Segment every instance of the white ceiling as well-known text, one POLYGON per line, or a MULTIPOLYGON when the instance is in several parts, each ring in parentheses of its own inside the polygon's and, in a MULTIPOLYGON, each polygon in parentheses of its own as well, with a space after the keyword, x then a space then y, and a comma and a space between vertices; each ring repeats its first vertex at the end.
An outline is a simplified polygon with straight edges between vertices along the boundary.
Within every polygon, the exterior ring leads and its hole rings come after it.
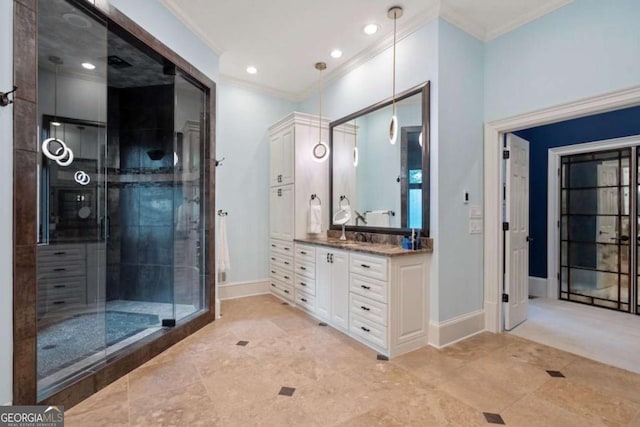
POLYGON ((328 66, 325 76, 327 80, 341 74, 391 44, 393 21, 386 17, 387 8, 401 4, 405 14, 398 22, 399 38, 413 31, 421 25, 439 15, 482 40, 487 41, 569 3, 574 0, 312 0, 161 0, 169 10, 220 55, 220 73, 223 78, 294 100, 303 98, 312 90, 319 76, 313 64, 323 60, 328 66), (374 36, 365 36, 361 29, 368 23, 377 23, 382 29, 374 36), (339 59, 330 58, 330 51, 337 48, 345 54, 339 59), (245 69, 250 65, 257 67, 258 73, 250 76, 245 69))

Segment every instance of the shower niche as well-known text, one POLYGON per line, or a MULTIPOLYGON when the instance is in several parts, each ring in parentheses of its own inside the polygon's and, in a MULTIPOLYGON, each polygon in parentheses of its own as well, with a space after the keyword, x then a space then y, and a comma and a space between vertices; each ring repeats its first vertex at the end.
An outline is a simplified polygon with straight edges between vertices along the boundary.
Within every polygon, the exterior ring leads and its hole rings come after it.
POLYGON ((192 319, 209 308, 205 249, 207 245, 206 166, 208 140, 208 89, 183 70, 81 2, 39 0, 38 5, 38 119, 39 125, 37 183, 37 352, 37 392, 39 402, 72 383, 153 334, 192 319))

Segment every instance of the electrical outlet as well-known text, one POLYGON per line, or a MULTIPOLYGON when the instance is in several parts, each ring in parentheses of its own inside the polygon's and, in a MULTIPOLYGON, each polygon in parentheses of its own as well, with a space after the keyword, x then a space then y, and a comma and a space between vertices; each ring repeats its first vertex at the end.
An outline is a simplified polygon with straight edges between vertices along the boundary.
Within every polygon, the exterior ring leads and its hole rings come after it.
POLYGON ((481 219, 482 217, 482 210, 481 206, 477 205, 470 205, 469 210, 469 218, 472 219, 481 219))
POLYGON ((473 219, 469 221, 469 234, 482 234, 483 223, 482 220, 477 219, 473 219))

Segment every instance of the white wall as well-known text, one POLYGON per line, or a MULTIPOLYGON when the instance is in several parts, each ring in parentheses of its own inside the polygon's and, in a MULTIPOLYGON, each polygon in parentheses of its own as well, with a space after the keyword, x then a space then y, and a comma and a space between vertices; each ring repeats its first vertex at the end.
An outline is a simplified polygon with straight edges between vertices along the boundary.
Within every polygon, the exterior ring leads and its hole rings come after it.
POLYGON ((485 117, 487 121, 495 120, 600 94, 640 85, 640 26, 637 21, 640 16, 640 0, 618 0, 614 2, 598 0, 576 0, 554 12, 489 42, 486 46, 485 73, 485 117))
MULTIPOLYGON (((12 256, 13 250, 12 233, 12 212, 13 206, 11 202, 13 195, 13 158, 11 149, 13 138, 13 109, 11 105, 5 107, 0 107, 0 142, 4 149, 4 155, 0 157, 0 220, 0 296, 0 355, 0 405, 12 402, 12 332, 13 328, 12 318, 13 280, 12 267, 13 263, 12 256)), ((13 1, 0 1, 0 91, 6 91, 12 88, 13 80, 13 1)))
POLYGON ((54 72, 39 68, 38 79, 38 118, 39 124, 41 124, 41 115, 46 114, 53 115, 57 106, 57 116, 92 121, 106 122, 107 110, 107 96, 106 79, 89 80, 74 76, 58 74, 57 78, 58 92, 58 99, 55 103, 54 90, 56 77, 54 72))
POLYGON ((228 212, 227 225, 231 269, 227 276, 226 283, 263 280, 268 280, 269 243, 269 150, 268 127, 294 110, 294 106, 291 102, 223 83, 218 85, 218 94, 217 141, 216 154, 217 158, 225 157, 223 164, 217 168, 217 187, 216 200, 217 208, 228 212))
POLYGON ((439 92, 438 177, 438 198, 439 234, 435 244, 439 249, 439 313, 437 319, 441 321, 483 309, 483 235, 469 235, 469 206, 463 203, 465 190, 470 193, 470 205, 483 205, 483 68, 484 45, 480 41, 445 21, 441 21, 439 35, 439 92))

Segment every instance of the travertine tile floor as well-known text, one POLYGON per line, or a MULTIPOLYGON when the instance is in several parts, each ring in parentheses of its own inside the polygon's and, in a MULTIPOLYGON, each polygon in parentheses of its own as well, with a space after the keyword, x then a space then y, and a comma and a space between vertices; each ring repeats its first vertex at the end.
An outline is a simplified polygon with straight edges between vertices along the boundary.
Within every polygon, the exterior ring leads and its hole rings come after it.
POLYGON ((259 296, 223 302, 223 318, 204 328, 67 412, 67 426, 353 426, 472 426, 489 425, 483 413, 499 414, 507 426, 640 426, 640 375, 617 369, 511 335, 481 334, 439 351, 428 347, 389 361, 377 361, 375 352, 330 328, 319 326, 317 321, 271 296, 259 296), (282 387, 296 388, 292 396, 278 395, 282 387), (565 377, 551 377, 546 370, 559 371, 565 377), (236 344, 240 341, 249 341, 245 346, 236 344))

